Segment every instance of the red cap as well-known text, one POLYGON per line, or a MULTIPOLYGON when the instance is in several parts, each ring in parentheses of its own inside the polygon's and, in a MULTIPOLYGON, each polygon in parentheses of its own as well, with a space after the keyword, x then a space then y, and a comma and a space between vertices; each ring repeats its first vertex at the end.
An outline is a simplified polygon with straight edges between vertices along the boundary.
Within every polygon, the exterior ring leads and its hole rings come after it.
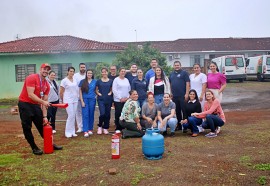
POLYGON ((51 69, 51 68, 49 64, 47 63, 45 63, 41 65, 40 68, 43 68, 48 67, 50 71, 51 69))

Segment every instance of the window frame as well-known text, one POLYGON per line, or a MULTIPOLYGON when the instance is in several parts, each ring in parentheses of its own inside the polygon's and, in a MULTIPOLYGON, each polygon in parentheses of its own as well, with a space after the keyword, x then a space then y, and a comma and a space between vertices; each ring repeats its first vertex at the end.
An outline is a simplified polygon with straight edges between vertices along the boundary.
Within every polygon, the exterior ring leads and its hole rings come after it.
POLYGON ((59 80, 57 81, 64 79, 67 75, 68 67, 71 67, 72 65, 72 63, 51 63, 51 69, 53 72, 54 70, 56 75, 55 80, 59 80))
POLYGON ((15 76, 16 82, 24 82, 27 76, 32 75, 30 74, 35 74, 36 72, 36 64, 18 64, 16 65, 15 66, 15 76), (19 69, 20 68, 22 69, 19 69), (31 69, 32 68, 34 69, 31 69))

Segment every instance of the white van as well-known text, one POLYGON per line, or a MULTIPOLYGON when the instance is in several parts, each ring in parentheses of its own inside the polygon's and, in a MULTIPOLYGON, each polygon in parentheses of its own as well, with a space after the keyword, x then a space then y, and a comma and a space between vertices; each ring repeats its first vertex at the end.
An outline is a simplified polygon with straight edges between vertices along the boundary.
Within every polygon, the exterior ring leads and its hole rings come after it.
POLYGON ((246 68, 247 78, 257 78, 258 81, 262 81, 265 79, 270 79, 270 55, 260 55, 262 56, 251 57, 247 58, 246 63, 246 68))
POLYGON ((229 81, 230 80, 239 80, 239 82, 243 82, 246 78, 245 67, 245 63, 244 56, 242 55, 225 55, 227 56, 223 56, 212 59, 212 62, 216 62, 219 69, 220 73, 222 73, 226 76, 227 80, 228 83, 229 81))

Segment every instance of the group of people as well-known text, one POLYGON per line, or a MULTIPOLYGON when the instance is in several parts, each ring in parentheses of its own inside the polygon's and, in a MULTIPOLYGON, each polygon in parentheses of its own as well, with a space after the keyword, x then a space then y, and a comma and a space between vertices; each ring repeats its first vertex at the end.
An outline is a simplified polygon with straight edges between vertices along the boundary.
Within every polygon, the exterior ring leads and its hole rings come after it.
MULTIPOLYGON (((120 119, 120 123, 116 122, 117 129, 122 130, 122 137, 139 137, 143 135, 143 129, 157 127, 165 137, 167 134, 167 128, 170 128, 170 136, 174 136, 177 129, 182 129, 184 133, 190 128, 192 137, 198 136, 199 132, 205 129, 210 129, 209 133, 204 136, 209 137, 216 137, 220 131, 220 127, 224 125, 225 121, 225 116, 221 107, 222 93, 226 86, 226 77, 220 73, 216 63, 212 62, 210 65, 210 71, 207 76, 201 72, 201 68, 199 64, 193 64, 193 71, 195 72, 190 75, 182 69, 180 61, 174 61, 174 71, 168 76, 164 73, 161 67, 159 67, 156 59, 152 59, 151 64, 151 69, 146 72, 145 78, 143 78, 143 73, 141 69, 137 69, 137 77, 133 75, 133 80, 130 81, 130 73, 135 74, 132 70, 137 68, 136 64, 132 64, 129 75, 124 76, 123 68, 118 72, 123 81, 126 79, 126 87, 128 87, 128 81, 131 82, 131 89, 126 88, 123 101, 120 101, 123 107, 116 108, 115 118, 120 119), (129 100, 127 95, 129 90, 129 100)), ((114 82, 115 90, 113 87, 113 93, 119 91, 123 92, 119 83, 114 82)), ((120 97, 115 101, 121 100, 120 97)))
MULTIPOLYGON (((41 66, 39 74, 28 76, 25 81, 24 87, 19 99, 19 106, 23 129, 26 137, 31 146, 34 154, 42 154, 34 152, 34 150, 39 148, 35 145, 31 130, 32 120, 37 127, 40 133, 42 133, 41 127, 44 122, 50 122, 54 133, 56 132, 55 123, 55 119, 57 108, 49 106, 54 103, 68 103, 66 110, 68 116, 66 121, 65 134, 66 138, 76 137, 75 123, 77 123, 77 132, 83 132, 85 138, 93 134, 95 109, 97 100, 100 115, 99 116, 97 134, 108 134, 109 129, 112 104, 115 109, 115 130, 122 130, 122 138, 131 137, 141 137, 144 133, 144 129, 153 127, 157 127, 165 137, 167 134, 167 128, 170 128, 170 135, 174 137, 176 129, 181 129, 185 132, 190 129, 193 137, 197 137, 200 128, 212 130, 205 136, 210 137, 215 137, 220 132, 220 128, 225 122, 225 117, 220 104, 222 99, 222 93, 226 86, 226 77, 220 73, 216 63, 212 62, 210 65, 211 72, 206 75, 201 72, 201 68, 199 64, 194 64, 193 69, 194 73, 190 75, 186 71, 182 69, 180 61, 175 61, 173 66, 174 70, 168 77, 155 59, 151 59, 151 69, 146 72, 145 77, 142 69, 138 69, 137 64, 132 64, 130 70, 120 68, 117 76, 117 68, 113 65, 108 69, 104 67, 101 70, 101 79, 95 80, 93 70, 87 69, 84 63, 79 63, 79 72, 75 73, 75 67, 68 67, 67 76, 61 81, 60 86, 55 80, 56 73, 50 69, 48 64, 41 66), (25 116, 24 109, 24 105, 28 105, 27 118, 25 116), (37 109, 39 113, 36 119, 32 116, 36 115, 37 109)), ((55 150, 59 146, 55 146, 55 150)))

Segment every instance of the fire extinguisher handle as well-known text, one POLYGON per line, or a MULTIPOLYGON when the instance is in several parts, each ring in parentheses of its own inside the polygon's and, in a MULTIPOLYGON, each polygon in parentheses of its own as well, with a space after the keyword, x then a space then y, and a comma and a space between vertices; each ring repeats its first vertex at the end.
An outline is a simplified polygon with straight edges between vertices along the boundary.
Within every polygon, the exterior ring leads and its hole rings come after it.
POLYGON ((46 126, 51 124, 49 121, 48 122, 44 123, 46 122, 43 122, 43 126, 46 126))

